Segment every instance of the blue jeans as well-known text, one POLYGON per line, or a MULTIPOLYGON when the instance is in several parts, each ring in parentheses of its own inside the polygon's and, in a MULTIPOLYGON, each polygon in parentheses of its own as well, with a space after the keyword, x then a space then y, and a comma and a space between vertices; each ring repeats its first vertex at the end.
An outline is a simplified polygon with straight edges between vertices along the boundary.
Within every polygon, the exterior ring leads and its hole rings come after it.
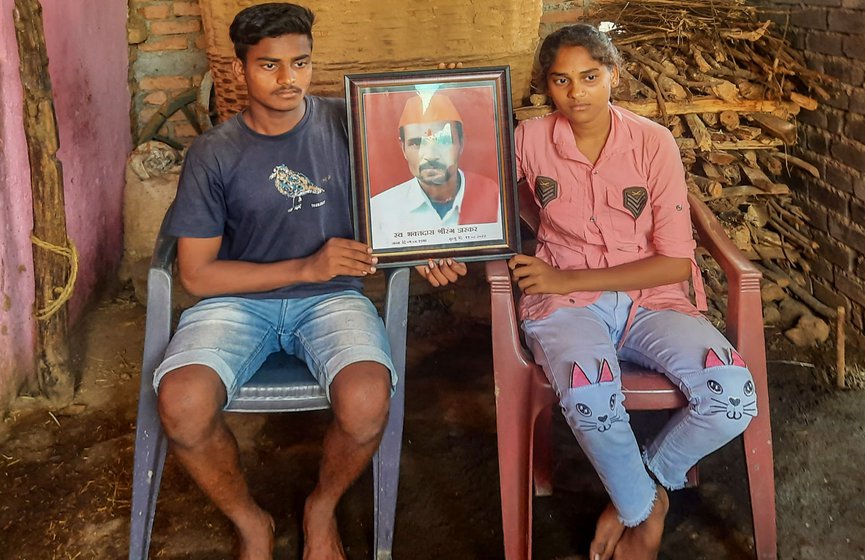
POLYGON ((390 370, 392 388, 397 383, 396 372, 391 360, 388 339, 382 320, 369 299, 356 291, 347 291, 294 299, 255 299, 236 297, 218 297, 205 299, 183 312, 176 332, 170 341, 164 359, 154 374, 154 389, 158 391, 159 384, 165 375, 180 367, 196 364, 207 366, 216 372, 226 387, 227 403, 257 371, 270 354, 282 350, 304 362, 330 397, 329 387, 336 375, 346 366, 363 361, 379 362, 390 370))
POLYGON ((542 319, 522 323, 528 345, 556 391, 564 414, 577 440, 598 473, 625 526, 636 526, 648 517, 657 495, 653 477, 666 488, 673 490, 685 486, 687 472, 698 460, 719 448, 743 432, 756 412, 756 396, 751 374, 731 344, 703 317, 695 317, 672 311, 638 310, 626 337, 618 350, 632 303, 626 293, 606 292, 593 304, 582 308, 563 308, 542 319), (662 372, 680 388, 691 405, 674 415, 641 455, 624 407, 619 359, 662 372))

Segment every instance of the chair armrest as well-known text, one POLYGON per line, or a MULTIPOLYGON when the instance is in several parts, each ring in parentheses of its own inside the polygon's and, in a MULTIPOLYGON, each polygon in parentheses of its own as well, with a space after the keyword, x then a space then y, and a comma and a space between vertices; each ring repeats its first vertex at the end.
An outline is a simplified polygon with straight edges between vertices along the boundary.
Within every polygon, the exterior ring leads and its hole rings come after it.
POLYGON ((728 305, 726 317, 727 329, 727 336, 749 363, 749 357, 745 355, 745 348, 753 347, 756 354, 751 358, 765 360, 765 352, 763 328, 762 303, 760 296, 760 282, 762 274, 738 249, 730 240, 711 210, 693 194, 689 194, 692 221, 699 237, 700 245, 706 248, 725 273, 728 283, 728 305))
POLYGON ((519 214, 521 219, 531 230, 536 236, 540 226, 540 211, 534 199, 534 197, 526 181, 523 180, 518 183, 519 209, 519 214))
POLYGON ((491 315, 493 354, 495 360, 500 359, 505 363, 516 363, 522 368, 532 368, 532 362, 522 345, 519 334, 519 328, 514 301, 514 296, 507 262, 503 260, 486 262, 486 278, 490 285, 491 299, 491 315))
POLYGON ((728 278, 729 282, 759 291, 759 281, 763 275, 742 253, 731 241, 713 213, 706 205, 693 194, 688 195, 691 211, 691 218, 699 237, 699 244, 706 248, 713 257, 719 264, 728 278))

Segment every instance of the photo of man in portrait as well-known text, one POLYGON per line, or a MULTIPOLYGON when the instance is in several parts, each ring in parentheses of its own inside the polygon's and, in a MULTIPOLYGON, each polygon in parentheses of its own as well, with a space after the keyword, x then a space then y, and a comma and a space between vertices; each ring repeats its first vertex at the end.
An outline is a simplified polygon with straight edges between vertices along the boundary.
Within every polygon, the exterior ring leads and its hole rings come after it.
POLYGON ((462 169, 460 165, 466 142, 463 119, 451 99, 443 91, 420 91, 409 97, 404 106, 398 122, 398 138, 402 153, 412 177, 373 196, 370 200, 370 210, 373 248, 395 245, 395 240, 407 232, 415 230, 435 230, 475 224, 495 224, 501 222, 500 191, 498 182, 487 177, 462 169))

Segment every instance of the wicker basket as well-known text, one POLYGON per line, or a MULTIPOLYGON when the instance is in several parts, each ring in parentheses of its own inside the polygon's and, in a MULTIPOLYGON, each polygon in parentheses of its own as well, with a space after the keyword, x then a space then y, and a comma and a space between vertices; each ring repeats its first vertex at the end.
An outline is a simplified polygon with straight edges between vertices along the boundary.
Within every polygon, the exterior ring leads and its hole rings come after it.
MULTIPOLYGON (((316 13, 313 86, 310 92, 322 95, 343 95, 343 75, 350 73, 429 69, 439 62, 462 62, 466 67, 510 65, 514 103, 517 107, 527 98, 541 12, 541 0, 473 0, 317 0, 300 1, 316 13)), ((245 86, 234 79, 231 66, 234 54, 227 30, 235 14, 244 8, 266 0, 199 0, 206 37, 207 53, 216 92, 217 107, 221 121, 241 110, 246 102, 245 86)))

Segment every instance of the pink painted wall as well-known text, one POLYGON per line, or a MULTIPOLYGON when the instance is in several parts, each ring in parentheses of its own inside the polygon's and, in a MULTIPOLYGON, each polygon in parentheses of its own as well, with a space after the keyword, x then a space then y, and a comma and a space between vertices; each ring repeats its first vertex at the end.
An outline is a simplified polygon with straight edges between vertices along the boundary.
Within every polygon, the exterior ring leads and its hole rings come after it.
MULTIPOLYGON (((131 146, 129 121, 128 60, 126 33, 127 2, 118 0, 42 0, 45 31, 60 139, 59 158, 63 165, 67 223, 69 235, 80 253, 78 278, 70 305, 70 321, 76 322, 100 282, 114 273, 122 253, 122 200, 125 160, 131 146)), ((0 185, 0 360, 0 411, 33 367, 33 297, 32 250, 29 241, 32 219, 28 164, 21 122, 21 90, 12 12, 14 0, 0 0, 0 185)))
POLYGON ((130 115, 130 93, 128 87, 127 2, 123 0, 42 0, 46 39, 60 138, 59 158, 63 164, 68 232, 80 253, 79 274, 75 293, 70 304, 70 320, 76 321, 99 281, 114 273, 122 254, 122 202, 126 158, 131 148, 130 115))
POLYGON ((32 253, 28 237, 32 227, 29 168, 25 140, 22 128, 22 95, 18 69, 18 57, 12 15, 13 0, 0 0, 0 411, 17 390, 19 385, 26 375, 32 372, 34 338, 32 320, 22 319, 32 315, 34 293, 32 269, 32 253))

